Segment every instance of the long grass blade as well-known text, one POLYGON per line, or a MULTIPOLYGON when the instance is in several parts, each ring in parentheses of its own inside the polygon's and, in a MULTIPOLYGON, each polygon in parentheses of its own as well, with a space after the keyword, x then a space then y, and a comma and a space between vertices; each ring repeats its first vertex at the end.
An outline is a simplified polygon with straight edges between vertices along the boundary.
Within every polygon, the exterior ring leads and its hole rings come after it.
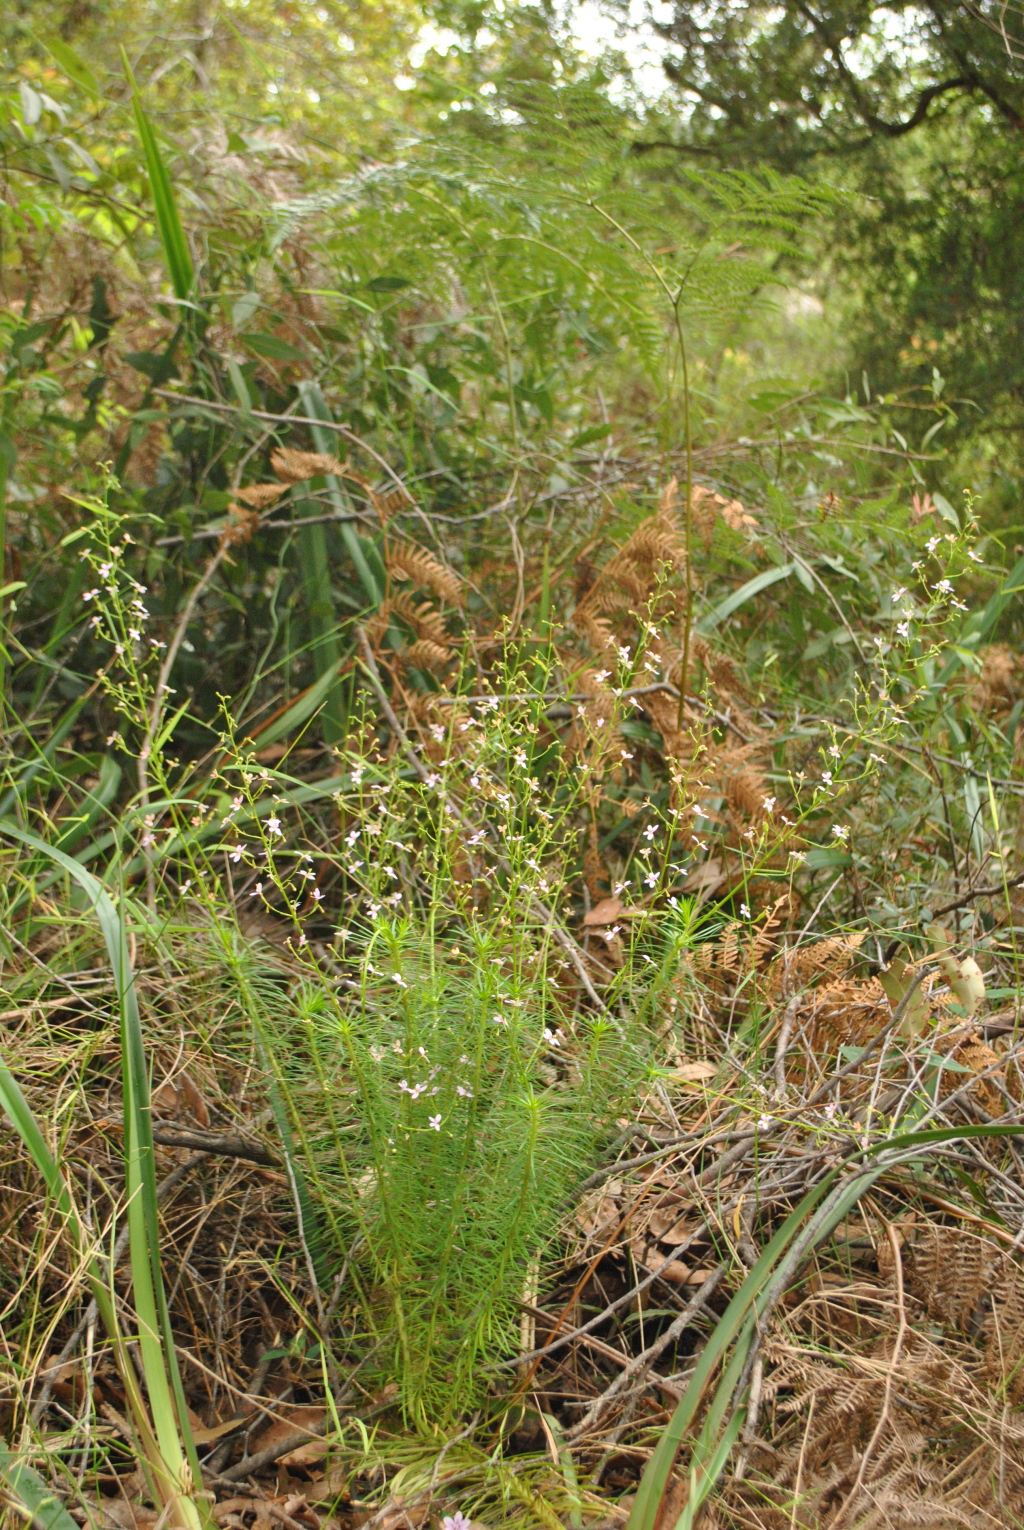
POLYGON ((114 975, 120 1010, 124 1107, 125 1158, 130 1259, 139 1341, 160 1460, 151 1463, 161 1474, 166 1494, 176 1501, 188 1530, 199 1530, 204 1520, 191 1494, 202 1478, 189 1423, 160 1267, 157 1197, 148 1074, 134 976, 131 967, 123 905, 117 908, 100 882, 74 859, 35 835, 8 822, 1 825, 3 832, 56 862, 85 892, 97 917, 114 975))
POLYGON ((24 1507, 33 1525, 41 1530, 78 1530, 78 1526, 61 1502, 33 1468, 18 1460, 12 1452, 0 1444, 0 1477, 7 1485, 11 1493, 24 1507))
POLYGON ((122 47, 123 66, 131 89, 136 126, 143 149, 154 205, 157 227, 175 294, 179 300, 187 301, 192 294, 195 272, 168 172, 154 132, 143 107, 140 94, 126 53, 122 47))

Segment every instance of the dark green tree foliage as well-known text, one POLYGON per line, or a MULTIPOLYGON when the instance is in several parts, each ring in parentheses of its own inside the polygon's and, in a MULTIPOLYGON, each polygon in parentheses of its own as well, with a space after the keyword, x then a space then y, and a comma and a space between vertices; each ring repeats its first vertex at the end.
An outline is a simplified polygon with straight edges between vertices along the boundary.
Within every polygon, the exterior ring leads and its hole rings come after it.
POLYGON ((1017 433, 1024 419, 1024 353, 1019 272, 1024 261, 1024 188, 1019 167, 1024 108, 1024 74, 1013 39, 1002 36, 997 18, 951 0, 877 5, 848 0, 770 5, 759 0, 717 0, 702 8, 679 3, 671 20, 658 27, 666 42, 665 70, 681 94, 679 112, 639 135, 637 149, 656 161, 655 150, 669 148, 690 161, 741 164, 764 163, 841 183, 859 194, 841 215, 833 256, 840 285, 857 304, 849 369, 859 379, 863 367, 876 391, 932 384, 934 366, 946 380, 948 392, 979 407, 962 411, 961 430, 973 430, 982 411, 989 431, 1017 433))

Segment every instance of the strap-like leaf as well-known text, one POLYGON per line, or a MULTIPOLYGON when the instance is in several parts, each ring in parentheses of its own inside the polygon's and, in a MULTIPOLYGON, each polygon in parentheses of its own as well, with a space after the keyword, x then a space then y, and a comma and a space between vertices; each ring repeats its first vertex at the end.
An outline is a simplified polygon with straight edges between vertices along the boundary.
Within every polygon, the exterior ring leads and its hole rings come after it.
POLYGON ((155 134, 143 107, 138 88, 126 54, 122 48, 124 68, 131 88, 135 120, 143 150, 152 194, 157 225, 175 295, 183 301, 191 297, 194 281, 194 268, 169 177, 155 134))

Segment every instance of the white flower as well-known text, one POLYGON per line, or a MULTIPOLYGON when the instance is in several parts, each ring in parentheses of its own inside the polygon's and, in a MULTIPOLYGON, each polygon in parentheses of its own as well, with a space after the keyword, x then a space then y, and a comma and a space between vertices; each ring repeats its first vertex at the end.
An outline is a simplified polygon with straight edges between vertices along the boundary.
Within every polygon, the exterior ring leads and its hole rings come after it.
POLYGON ((833 777, 832 772, 823 770, 821 780, 827 785, 832 785, 833 781, 833 777))
POLYGON ((442 1116, 439 1114, 429 1117, 429 1124, 430 1128, 440 1133, 442 1116))
POLYGON ((656 826, 648 823, 643 832, 644 836, 648 841, 653 841, 657 831, 656 826))
POLYGON ((909 634, 909 623, 905 621, 897 624, 896 630, 901 637, 907 638, 909 634))
POLYGON ((106 746, 117 746, 121 744, 121 740, 118 733, 114 732, 107 737, 106 742, 106 746))
POLYGON ((773 811, 776 805, 776 797, 766 796, 763 800, 763 808, 769 813, 773 811))
POLYGON ((763 1114, 758 1119, 758 1128, 763 1131, 768 1129, 772 1124, 772 1119, 769 1115, 763 1114))
POLYGON ((806 859, 806 853, 792 849, 789 853, 790 858, 803 863, 806 859))
POLYGON ((645 881, 648 887, 654 887, 658 881, 658 873, 652 870, 647 874, 643 880, 645 881))
POLYGON ((319 902, 323 899, 324 895, 318 886, 313 888, 311 896, 314 900, 319 902))
POLYGON ((849 831, 847 827, 833 824, 831 833, 838 839, 844 841, 847 839, 849 831))
POLYGON ((429 730, 435 741, 440 742, 444 741, 445 731, 443 725, 437 724, 432 724, 429 730))
POLYGON ((392 981, 394 982, 400 987, 404 989, 408 988, 408 985, 400 973, 392 973, 392 981))
POLYGON ((268 833, 272 836, 281 836, 280 818, 273 816, 266 821, 266 826, 268 833))
POLYGON ((492 1017, 493 1023, 500 1025, 506 1024, 506 1020, 501 1014, 495 1013, 492 1017))
POLYGON ((751 916, 751 911, 749 907, 746 903, 740 903, 740 912, 743 917, 749 919, 751 916))
POLYGON ((240 860, 245 851, 245 847, 240 844, 236 844, 229 852, 229 857, 231 861, 237 864, 240 860))

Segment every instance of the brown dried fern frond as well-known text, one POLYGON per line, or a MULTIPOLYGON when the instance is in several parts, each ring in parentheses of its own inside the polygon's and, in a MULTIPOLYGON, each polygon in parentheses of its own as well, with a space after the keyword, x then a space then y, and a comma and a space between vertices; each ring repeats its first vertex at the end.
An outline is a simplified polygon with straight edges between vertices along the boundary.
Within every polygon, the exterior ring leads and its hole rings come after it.
POLYGON ((768 785, 761 770, 746 760, 736 768, 724 770, 722 782, 724 796, 734 823, 744 826, 763 823, 771 818, 772 810, 769 804, 772 800, 768 785))
POLYGON ((346 476, 361 487, 369 499, 381 523, 382 527, 386 527, 395 514, 413 501, 403 485, 399 484, 386 493, 380 492, 366 476, 346 464, 346 476))
POLYGON ((616 649, 616 638, 607 617, 597 617, 584 607, 577 607, 573 620, 577 631, 595 652, 613 655, 616 649))
POLYGON ((453 605, 461 607, 463 600, 463 585, 457 575, 443 564, 433 554, 404 542, 394 542, 387 548, 386 564, 390 578, 403 582, 409 581, 416 589, 429 589, 440 598, 448 600, 453 605))
POLYGON ((908 1287, 921 1302, 930 1317, 972 1339, 983 1354, 979 1378, 1006 1390, 1007 1399, 1013 1407, 1019 1405, 1024 1393, 1024 1274, 1013 1255, 988 1239, 963 1226, 944 1227, 930 1224, 915 1229, 905 1256, 908 1287))
POLYGON ((716 527, 720 519, 728 528, 749 534, 758 527, 759 521, 738 500, 730 499, 704 485, 694 485, 691 497, 691 514, 694 527, 700 535, 706 552, 710 552, 716 527))
POLYGON ((256 511, 232 502, 228 508, 228 522, 219 539, 219 545, 226 547, 238 546, 249 542, 259 526, 260 518, 256 511))
POLYGON ((846 936, 829 937, 783 953, 772 966, 767 976, 766 992, 773 997, 779 995, 787 996, 808 987, 815 979, 836 976, 846 972, 855 958, 867 932, 862 931, 846 936))
POLYGON ((428 601, 417 603, 411 593, 400 591, 393 593, 389 601, 390 610, 403 618, 414 631, 418 640, 427 641, 444 648, 450 653, 450 642, 443 615, 428 601))
POLYGON ((406 649, 403 655, 405 662, 432 668, 440 668, 450 662, 453 656, 450 648, 427 639, 419 639, 406 649))
POLYGON ((643 521, 600 571, 576 609, 574 620, 577 629, 596 618, 617 615, 642 606, 654 596, 667 573, 681 574, 685 569, 685 538, 677 515, 671 509, 662 509, 643 521))
POLYGON ((252 509, 261 510, 279 501, 285 491, 285 486, 279 483, 259 483, 235 490, 235 498, 241 501, 252 509))
POLYGON ((302 451, 290 448, 277 448, 271 456, 271 467, 284 484, 295 484, 320 475, 345 476, 348 468, 335 457, 324 453, 302 451))

